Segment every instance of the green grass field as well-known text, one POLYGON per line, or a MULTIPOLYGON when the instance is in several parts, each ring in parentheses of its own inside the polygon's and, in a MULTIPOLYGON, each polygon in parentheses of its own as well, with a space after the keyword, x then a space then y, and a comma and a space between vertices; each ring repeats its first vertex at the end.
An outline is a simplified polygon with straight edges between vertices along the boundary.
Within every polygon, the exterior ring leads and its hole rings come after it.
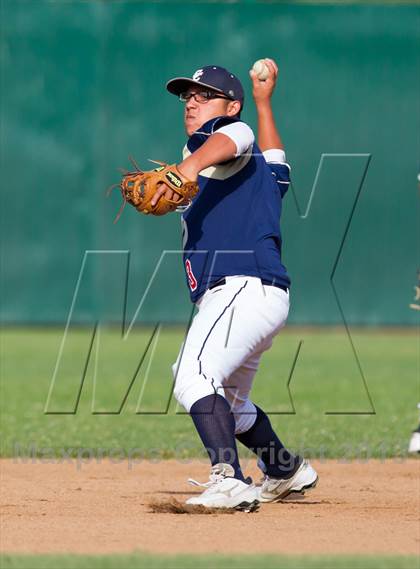
MULTIPOLYGON (((172 381, 170 367, 176 356, 183 337, 183 330, 165 329, 150 345, 152 329, 135 330, 124 343, 115 329, 102 330, 93 343, 89 364, 87 358, 93 332, 86 329, 75 330, 68 335, 53 389, 51 384, 63 334, 60 329, 3 329, 1 336, 1 397, 2 457, 32 453, 40 458, 63 457, 63 453, 87 460, 92 457, 111 455, 118 458, 183 458, 204 455, 188 416, 178 412, 174 401, 170 399, 172 381), (124 398, 148 343, 150 346, 128 395, 124 398), (86 375, 77 411, 73 412, 85 367, 86 375), (49 392, 49 414, 45 412, 49 392)), ((281 437, 291 448, 308 456, 341 458, 406 457, 409 434, 417 422, 416 402, 420 400, 418 378, 418 338, 414 330, 361 330, 353 332, 352 338, 370 395, 369 399, 347 336, 342 329, 299 329, 289 328, 278 337, 272 349, 265 356, 255 382, 253 400, 272 414, 271 418, 281 437), (293 363, 299 343, 303 342, 292 374, 293 363)), ((136 553, 131 555, 105 556, 6 555, 1 558, 1 567, 5 569, 94 568, 219 568, 348 569, 414 569, 419 567, 419 558, 368 556, 345 557, 223 556, 206 557, 188 556, 166 557, 136 553)))
POLYGON ((96 556, 59 556, 55 555, 31 556, 6 556, 1 559, 1 569, 55 569, 59 567, 63 569, 186 569, 287 569, 351 569, 419 569, 419 559, 413 556, 400 557, 344 556, 322 556, 310 558, 299 556, 293 557, 264 555, 254 556, 224 556, 216 555, 211 557, 197 556, 158 556, 134 554, 132 555, 96 556))
MULTIPOLYGON (((172 383, 171 369, 183 337, 182 329, 163 329, 153 341, 121 410, 121 404, 152 334, 152 329, 134 330, 125 343, 116 329, 103 329, 94 342, 77 412, 73 413, 92 335, 92 330, 82 329, 69 333, 48 406, 50 412, 63 414, 46 414, 45 409, 63 333, 61 329, 4 329, 2 333, 1 396, 2 457, 32 452, 41 457, 61 456, 63 450, 75 456, 105 455, 156 458, 204 456, 199 440, 192 427, 190 418, 177 408, 173 398, 168 406, 172 383)), ((254 384, 253 399, 268 412, 281 437, 291 448, 308 456, 354 458, 405 456, 409 436, 418 419, 416 405, 420 399, 418 377, 418 337, 415 330, 360 330, 352 332, 352 338, 375 410, 374 414, 348 338, 343 329, 295 329, 291 327, 278 336, 271 350, 265 354, 254 384), (290 399, 288 383, 297 347, 303 341, 290 383, 290 399)))

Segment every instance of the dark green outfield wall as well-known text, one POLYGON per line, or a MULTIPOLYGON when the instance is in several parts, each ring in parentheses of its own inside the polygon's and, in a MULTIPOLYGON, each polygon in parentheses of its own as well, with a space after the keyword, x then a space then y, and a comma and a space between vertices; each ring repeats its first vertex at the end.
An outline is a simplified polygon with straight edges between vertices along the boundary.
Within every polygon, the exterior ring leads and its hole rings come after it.
MULTIPOLYGON (((284 258, 293 280, 292 323, 333 323, 342 322, 332 283, 348 322, 372 324, 413 324, 418 313, 410 309, 419 261, 418 250, 419 92, 419 6, 277 4, 273 3, 171 3, 42 1, 5 0, 1 7, 1 94, 2 322, 63 322, 67 318, 86 250, 103 252, 87 255, 73 312, 74 320, 87 323, 97 318, 119 320, 123 304, 129 250, 128 314, 133 314, 164 250, 180 249, 180 223, 176 213, 160 219, 142 217, 127 208, 117 226, 112 223, 120 202, 117 193, 107 201, 103 191, 119 178, 117 168, 126 165, 129 152, 146 168, 148 157, 178 161, 184 141, 181 104, 163 89, 167 79, 179 74, 190 74, 204 64, 215 63, 228 67, 243 79, 248 97, 243 118, 255 126, 247 72, 252 62, 260 57, 273 56, 281 69, 274 105, 293 175, 293 191, 285 199, 283 220, 284 258), (355 207, 355 200, 366 168, 365 180, 355 207), (307 203, 314 190, 308 213, 307 203)), ((164 257, 150 293, 140 312, 143 320, 185 321, 189 309, 180 260, 173 252, 164 257)))

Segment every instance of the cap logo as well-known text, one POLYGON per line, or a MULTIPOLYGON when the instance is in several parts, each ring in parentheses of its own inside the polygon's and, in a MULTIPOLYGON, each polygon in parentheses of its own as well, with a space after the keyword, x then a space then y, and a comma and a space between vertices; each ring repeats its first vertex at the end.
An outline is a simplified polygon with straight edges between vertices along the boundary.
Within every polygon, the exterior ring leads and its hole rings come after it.
POLYGON ((201 77, 203 74, 203 69, 199 69, 193 74, 192 79, 195 81, 199 81, 201 77))

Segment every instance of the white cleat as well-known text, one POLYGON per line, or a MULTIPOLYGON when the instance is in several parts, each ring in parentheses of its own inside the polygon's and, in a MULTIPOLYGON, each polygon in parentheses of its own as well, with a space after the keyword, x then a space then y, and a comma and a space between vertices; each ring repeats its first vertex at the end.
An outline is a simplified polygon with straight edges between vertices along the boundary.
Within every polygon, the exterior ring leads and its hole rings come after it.
POLYGON ((274 502, 282 499, 292 493, 304 493, 305 491, 315 487, 318 481, 318 476, 316 472, 312 467, 307 460, 304 459, 295 474, 290 479, 282 479, 272 478, 266 475, 262 485, 259 489, 259 502, 274 502))
POLYGON ((413 432, 410 440, 409 445, 408 452, 411 453, 420 453, 420 428, 413 432))
POLYGON ((211 508, 231 508, 248 512, 255 511, 259 506, 259 502, 257 489, 253 483, 248 484, 238 479, 234 478, 234 470, 232 466, 228 464, 220 463, 212 466, 209 482, 202 484, 190 478, 189 482, 194 485, 206 488, 202 494, 188 499, 185 504, 194 505, 199 505, 211 508))

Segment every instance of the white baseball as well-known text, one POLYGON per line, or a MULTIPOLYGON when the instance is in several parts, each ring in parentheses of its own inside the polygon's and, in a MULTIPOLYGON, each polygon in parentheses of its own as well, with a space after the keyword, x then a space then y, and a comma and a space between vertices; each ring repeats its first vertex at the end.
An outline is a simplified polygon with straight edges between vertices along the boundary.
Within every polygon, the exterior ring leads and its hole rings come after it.
POLYGON ((260 59, 255 62, 252 69, 255 72, 257 76, 260 81, 264 81, 268 78, 269 74, 269 69, 263 59, 260 59))

